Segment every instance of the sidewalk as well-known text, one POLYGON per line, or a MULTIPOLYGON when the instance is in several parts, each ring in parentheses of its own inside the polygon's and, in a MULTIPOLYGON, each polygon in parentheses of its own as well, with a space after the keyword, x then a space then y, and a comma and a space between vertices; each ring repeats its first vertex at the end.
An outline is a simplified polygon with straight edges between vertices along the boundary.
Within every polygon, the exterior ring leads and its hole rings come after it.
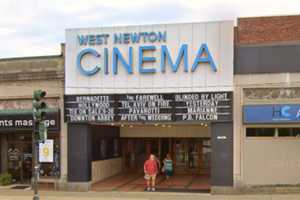
MULTIPOLYGON (((157 176, 156 187, 157 191, 172 192, 180 191, 183 192, 205 192, 209 193, 210 189, 209 176, 199 175, 178 174, 173 176, 167 181, 164 176, 157 176)), ((122 173, 106 179, 98 182, 92 185, 92 191, 100 192, 107 191, 118 191, 122 192, 126 191, 135 192, 141 192, 145 190, 146 185, 144 177, 144 174, 138 174, 122 173)))
MULTIPOLYGON (((146 193, 148 192, 62 192, 44 191, 40 193, 40 199, 43 200, 300 200, 300 194, 282 195, 214 195, 206 194, 184 193, 178 193, 152 192, 146 193)), ((32 191, 26 191, 10 190, 0 189, 0 200, 32 200, 32 191)))

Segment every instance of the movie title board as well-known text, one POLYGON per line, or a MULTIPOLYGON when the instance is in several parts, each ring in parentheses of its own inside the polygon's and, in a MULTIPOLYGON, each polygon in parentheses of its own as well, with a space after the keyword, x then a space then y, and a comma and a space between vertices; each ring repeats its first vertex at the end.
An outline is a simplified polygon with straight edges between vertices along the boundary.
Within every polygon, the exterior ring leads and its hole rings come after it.
POLYGON ((209 92, 207 93, 182 93, 176 94, 172 93, 162 94, 124 94, 102 95, 77 95, 65 96, 65 120, 68 122, 146 122, 152 122, 191 121, 232 121, 232 92, 209 92))
POLYGON ((95 121, 102 122, 113 122, 115 119, 115 104, 114 95, 79 95, 77 96, 65 96, 65 120, 69 122, 97 122, 95 121))
POLYGON ((226 92, 217 92, 213 93, 192 93, 178 94, 174 94, 174 105, 175 109, 174 113, 175 121, 228 121, 232 120, 232 93, 226 92))
POLYGON ((127 94, 123 95, 118 95, 118 108, 117 121, 172 121, 173 119, 172 110, 173 112, 173 95, 169 94, 127 94))

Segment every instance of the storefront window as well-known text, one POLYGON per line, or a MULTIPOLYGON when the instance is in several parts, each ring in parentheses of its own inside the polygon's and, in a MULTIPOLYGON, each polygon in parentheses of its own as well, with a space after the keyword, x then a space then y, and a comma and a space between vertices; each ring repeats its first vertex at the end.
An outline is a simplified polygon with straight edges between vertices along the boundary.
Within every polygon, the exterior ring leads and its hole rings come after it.
POLYGON ((59 177, 60 173, 60 157, 59 138, 55 135, 50 135, 49 134, 48 139, 52 139, 54 142, 53 151, 53 163, 41 163, 40 166, 40 176, 43 177, 59 177))
POLYGON ((247 128, 246 131, 246 136, 249 137, 300 137, 300 128, 293 128, 287 127, 288 128, 283 127, 281 128, 247 128))
POLYGON ((278 131, 278 136, 284 137, 287 136, 291 136, 291 135, 292 131, 291 133, 292 129, 288 128, 279 128, 278 131))
POLYGON ((275 135, 275 128, 247 128, 246 131, 246 136, 249 137, 274 137, 275 135))
MULTIPOLYGON (((7 153, 8 159, 8 170, 12 175, 14 180, 23 182, 24 181, 30 180, 32 173, 32 146, 31 133, 29 132, 24 134, 20 133, 12 133, 8 134, 8 149, 7 153)), ((54 163, 40 163, 40 177, 58 177, 60 172, 60 157, 59 138, 58 134, 48 134, 48 139, 54 139, 54 163)))
POLYGON ((281 137, 300 137, 300 128, 278 128, 278 136, 281 137))

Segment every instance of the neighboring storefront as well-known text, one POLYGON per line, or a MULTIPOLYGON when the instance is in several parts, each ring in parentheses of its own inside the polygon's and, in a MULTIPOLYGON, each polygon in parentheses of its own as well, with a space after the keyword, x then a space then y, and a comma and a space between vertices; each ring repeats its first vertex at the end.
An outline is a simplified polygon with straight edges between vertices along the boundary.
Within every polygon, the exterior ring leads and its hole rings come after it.
POLYGON ((280 17, 242 18, 238 21, 236 40, 235 69, 234 83, 235 81, 234 100, 234 122, 235 126, 234 131, 234 150, 235 154, 234 165, 234 183, 236 189, 240 191, 246 192, 247 190, 268 192, 285 191, 285 192, 299 190, 300 177, 298 173, 300 169, 300 160, 299 156, 300 148, 300 70, 299 65, 300 61, 299 57, 300 47, 299 43, 300 37, 299 29, 300 25, 300 16, 282 16, 280 17), (281 187, 277 191, 275 187, 281 187))
POLYGON ((50 182, 57 186, 63 181, 66 174, 66 160, 62 156, 67 152, 63 149, 66 148, 66 138, 64 133, 65 127, 63 123, 63 109, 64 75, 64 60, 63 55, 37 57, 0 59, 0 146, 1 152, 0 156, 1 164, 1 173, 7 172, 12 174, 13 180, 17 183, 29 183, 32 175, 32 130, 33 126, 32 111, 32 100, 33 90, 42 89, 47 92, 46 98, 47 108, 46 123, 48 126, 48 138, 53 144, 53 162, 41 163, 40 176, 39 182, 50 182))
POLYGON ((69 143, 68 160, 68 180, 70 185, 80 186, 82 190, 88 190, 91 184, 118 173, 122 172, 143 172, 143 161, 153 152, 161 161, 169 152, 175 163, 175 173, 197 173, 210 175, 210 186, 233 187, 233 154, 232 150, 233 139, 232 105, 233 93, 233 21, 222 21, 220 22, 175 24, 99 28, 87 29, 70 29, 66 31, 65 119, 68 124, 68 139, 69 143))
MULTIPOLYGON (((10 100, 8 101, 0 101, 1 108, 0 115, 0 127, 1 137, 2 151, 3 158, 2 161, 8 173, 12 174, 13 178, 16 182, 29 182, 32 174, 32 131, 33 127, 32 112, 30 108, 32 104, 31 100, 10 100), (22 107, 18 106, 22 105, 22 107)), ((57 106, 57 102, 53 101, 47 101, 50 107, 57 107, 55 108, 47 108, 47 118, 46 122, 48 126, 48 139, 53 140, 54 144, 54 156, 55 158, 53 163, 41 163, 41 168, 40 173, 41 177, 48 177, 59 178, 60 174, 60 111, 57 106), (56 106, 52 105, 56 103, 56 106)))

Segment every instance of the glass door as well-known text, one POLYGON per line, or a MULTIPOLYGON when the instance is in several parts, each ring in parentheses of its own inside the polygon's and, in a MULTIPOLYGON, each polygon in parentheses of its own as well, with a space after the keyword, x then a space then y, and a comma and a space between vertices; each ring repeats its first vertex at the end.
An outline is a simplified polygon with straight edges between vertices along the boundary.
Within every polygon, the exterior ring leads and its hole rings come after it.
POLYGON ((9 144, 8 153, 7 151, 8 161, 8 170, 10 174, 12 174, 13 179, 17 181, 23 180, 22 165, 22 158, 21 149, 19 145, 15 144, 9 144))
POLYGON ((211 166, 211 140, 209 139, 204 139, 202 142, 202 158, 201 173, 204 174, 210 174, 211 166))
POLYGON ((143 171, 143 165, 147 157, 147 142, 143 139, 127 138, 125 138, 121 140, 122 144, 122 150, 123 166, 123 170, 129 172, 143 171))
POLYGON ((187 157, 188 163, 188 169, 195 169, 199 167, 199 141, 198 141, 195 139, 189 139, 188 142, 187 147, 188 145, 188 159, 187 157))
POLYGON ((30 143, 24 143, 22 146, 22 163, 23 179, 26 180, 30 180, 30 179, 32 175, 32 144, 30 143))
POLYGON ((20 181, 22 182, 30 180, 32 172, 32 155, 31 144, 29 143, 17 143, 15 144, 11 144, 8 150, 8 168, 9 172, 13 175, 13 177, 16 181, 20 181))
POLYGON ((175 167, 176 173, 200 173, 200 169, 202 161, 202 140, 200 139, 193 138, 191 139, 174 139, 174 144, 173 142, 174 147, 175 167))
POLYGON ((186 171, 188 159, 187 148, 187 140, 183 139, 175 139, 173 146, 174 145, 175 162, 175 169, 177 173, 184 173, 182 172, 186 171))
POLYGON ((8 150, 7 154, 8 158, 8 170, 16 181, 25 182, 31 181, 30 180, 32 173, 32 149, 31 136, 30 134, 26 135, 16 134, 11 134, 8 138, 8 150))

